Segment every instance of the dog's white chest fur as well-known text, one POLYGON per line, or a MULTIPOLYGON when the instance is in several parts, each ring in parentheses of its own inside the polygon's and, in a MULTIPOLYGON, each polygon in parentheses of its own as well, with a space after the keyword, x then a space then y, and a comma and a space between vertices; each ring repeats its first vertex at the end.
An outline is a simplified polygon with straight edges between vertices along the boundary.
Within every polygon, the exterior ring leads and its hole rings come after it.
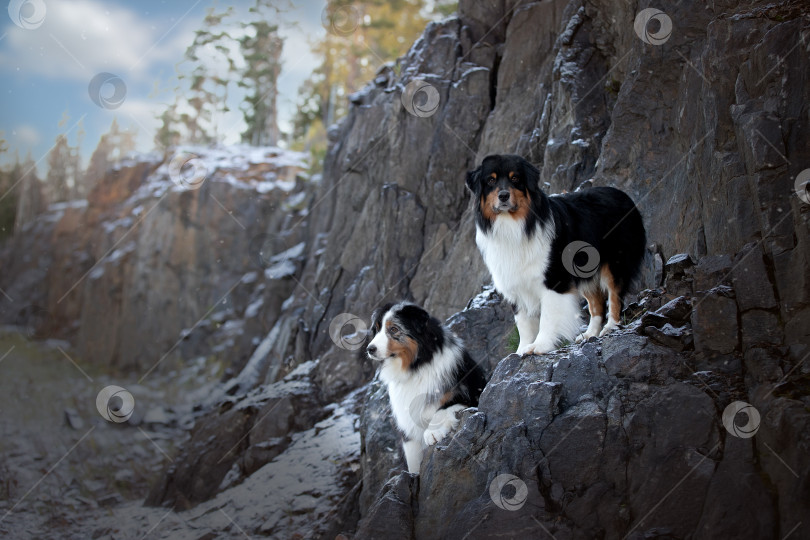
POLYGON ((491 274, 496 288, 510 302, 517 305, 519 309, 527 313, 536 314, 539 310, 542 298, 546 289, 544 283, 546 271, 551 251, 553 224, 548 224, 543 228, 538 227, 530 239, 526 236, 523 223, 508 217, 499 217, 494 222, 489 232, 484 233, 480 228, 476 228, 476 243, 491 274))
POLYGON ((390 364, 385 364, 380 373, 381 380, 387 384, 393 414, 399 427, 408 438, 421 437, 426 425, 420 420, 425 416, 429 421, 439 408, 439 399, 443 393, 443 389, 451 385, 453 372, 460 349, 456 344, 447 344, 432 360, 429 364, 421 366, 416 373, 405 373, 390 364))
POLYGON ((413 381, 403 383, 397 382, 388 384, 388 389, 393 415, 397 424, 407 438, 412 439, 420 439, 426 423, 421 421, 424 415, 428 422, 438 408, 438 402, 432 402, 428 397, 434 397, 429 390, 427 391, 420 382, 413 381))
POLYGON ((451 387, 457 360, 463 352, 458 343, 449 343, 432 360, 429 364, 423 366, 415 373, 404 373, 386 361, 380 372, 380 378, 387 386, 393 415, 398 426, 405 436, 404 450, 409 472, 418 473, 424 447, 442 440, 459 423, 455 413, 466 408, 462 405, 454 405, 445 409, 440 409, 440 399, 446 388, 451 387))

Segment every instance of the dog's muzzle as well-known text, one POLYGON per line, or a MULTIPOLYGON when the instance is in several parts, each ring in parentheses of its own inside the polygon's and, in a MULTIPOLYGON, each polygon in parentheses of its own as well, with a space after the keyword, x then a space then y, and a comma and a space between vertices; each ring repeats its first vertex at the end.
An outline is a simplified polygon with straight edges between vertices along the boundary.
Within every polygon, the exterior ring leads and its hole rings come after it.
POLYGON ((511 198, 511 193, 507 190, 502 190, 498 192, 498 203, 493 207, 494 213, 510 212, 514 211, 516 207, 510 202, 511 198))
POLYGON ((377 351, 377 347, 374 345, 369 345, 366 350, 368 358, 372 360, 374 362, 381 362, 382 360, 383 359, 377 357, 376 355, 377 351))

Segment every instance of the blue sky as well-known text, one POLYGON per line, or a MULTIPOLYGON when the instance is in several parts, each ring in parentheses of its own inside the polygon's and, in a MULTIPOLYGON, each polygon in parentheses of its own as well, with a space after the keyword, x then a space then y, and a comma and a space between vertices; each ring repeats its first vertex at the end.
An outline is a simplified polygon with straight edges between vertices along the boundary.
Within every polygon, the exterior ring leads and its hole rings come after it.
MULTIPOLYGON (((47 154, 57 134, 66 132, 71 143, 75 145, 80 118, 84 132, 81 152, 86 160, 115 116, 122 127, 138 129, 138 150, 147 151, 153 147, 152 139, 159 122, 154 119, 174 97, 170 91, 176 84, 176 67, 201 24, 207 9, 214 4, 220 8, 231 5, 245 12, 255 1, 215 2, 211 0, 156 0, 134 1, 112 0, 11 0, 8 11, 0 12, 0 88, 3 98, 0 108, 0 129, 11 150, 1 159, 6 164, 18 149, 22 157, 30 149, 40 175, 46 170, 47 154), (103 109, 90 99, 88 87, 92 78, 103 71, 118 76, 126 85, 126 96, 119 108, 103 109), (24 29, 15 24, 13 17, 21 12, 19 23, 32 28, 24 29)), ((279 23, 280 31, 285 38, 282 75, 279 81, 281 126, 284 130, 293 114, 299 86, 317 64, 308 44, 325 33, 320 17, 327 0, 291 0, 292 8, 285 11, 279 23)), ((243 126, 240 112, 234 111, 232 117, 223 119, 224 143, 238 142, 243 126)))

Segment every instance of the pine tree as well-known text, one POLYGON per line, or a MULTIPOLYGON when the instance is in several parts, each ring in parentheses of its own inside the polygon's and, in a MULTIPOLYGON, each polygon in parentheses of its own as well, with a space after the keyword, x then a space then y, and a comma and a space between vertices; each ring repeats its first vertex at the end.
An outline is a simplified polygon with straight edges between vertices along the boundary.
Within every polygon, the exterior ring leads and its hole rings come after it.
POLYGON ((71 152, 67 137, 63 133, 56 136, 55 144, 48 154, 48 171, 46 177, 46 194, 48 201, 52 203, 67 201, 71 191, 70 180, 70 170, 71 152))
POLYGON ((376 71, 385 63, 392 61, 406 53, 408 48, 424 30, 427 20, 423 15, 425 8, 425 0, 362 0, 358 1, 342 0, 328 0, 324 22, 328 28, 324 38, 313 45, 312 50, 320 59, 320 64, 309 79, 301 86, 298 111, 293 121, 297 146, 311 149, 317 155, 324 154, 326 141, 325 131, 327 127, 345 115, 348 109, 348 95, 358 90, 375 76, 376 71))
POLYGON ((89 193, 102 178, 110 168, 135 149, 135 131, 122 131, 119 127, 117 120, 113 119, 109 131, 100 137, 99 142, 90 159, 87 169, 84 174, 84 192, 89 193))
POLYGON ((48 170, 45 182, 45 194, 49 203, 62 202, 85 197, 81 181, 83 174, 80 163, 80 145, 71 146, 65 134, 58 134, 55 143, 48 155, 48 170))
POLYGON ((31 221, 47 208, 47 202, 44 195, 42 183, 36 175, 36 166, 29 150, 22 164, 17 157, 11 176, 17 186, 17 200, 14 224, 14 230, 18 231, 22 226, 31 221))
POLYGON ((69 185, 68 200, 86 199, 87 191, 84 182, 84 172, 81 166, 81 159, 80 148, 85 135, 82 119, 78 122, 77 135, 77 142, 75 146, 69 147, 69 159, 67 163, 67 174, 69 181, 69 185))
MULTIPOLYGON (((278 93, 277 82, 281 69, 281 55, 283 47, 283 40, 278 34, 278 27, 263 20, 255 20, 244 25, 248 33, 239 40, 246 67, 241 72, 239 86, 245 88, 248 92, 243 109, 247 129, 242 135, 243 142, 256 146, 277 144, 279 137, 277 102, 278 93)), ((268 14, 258 0, 254 12, 268 14)))
MULTIPOLYGON (((14 229, 14 224, 17 200, 13 177, 13 171, 8 171, 4 169, 0 169, 0 239, 10 235, 14 229)), ((6 153, 8 149, 6 141, 0 131, 0 155, 6 153)), ((14 163, 19 164, 19 155, 14 163)))
POLYGON ((10 236, 15 229, 15 222, 17 210, 18 196, 19 191, 18 186, 15 186, 15 173, 18 163, 10 170, 0 170, 0 239, 10 236))
POLYGON ((175 99, 174 104, 166 108, 158 118, 161 124, 154 137, 154 143, 158 149, 165 151, 178 145, 181 141, 181 134, 178 126, 179 120, 176 112, 177 104, 177 99, 175 99))
POLYGON ((175 91, 175 100, 158 118, 161 124, 154 138, 155 144, 163 151, 182 143, 197 144, 212 144, 224 134, 217 133, 217 126, 224 114, 230 112, 228 105, 229 98, 237 89, 246 95, 240 108, 247 128, 241 135, 242 141, 254 145, 275 145, 279 139, 277 102, 278 96, 277 81, 281 72, 281 57, 283 41, 278 32, 278 26, 274 21, 281 12, 277 5, 280 0, 255 0, 245 21, 233 21, 235 10, 230 7, 223 11, 208 10, 201 29, 196 31, 194 42, 187 49, 184 61, 177 66, 180 85, 175 91))
POLYGON ((210 144, 217 141, 217 136, 215 117, 218 111, 227 111, 227 105, 229 78, 216 74, 209 68, 212 60, 209 56, 213 54, 217 56, 216 60, 227 62, 229 74, 235 71, 235 64, 228 42, 231 38, 222 28, 223 20, 233 15, 233 8, 229 7, 224 11, 218 12, 213 8, 209 8, 203 23, 203 27, 195 32, 195 40, 186 52, 185 57, 191 68, 190 75, 179 74, 181 81, 188 80, 189 86, 183 96, 193 112, 181 112, 178 116, 179 124, 185 128, 187 142, 194 144, 210 144))

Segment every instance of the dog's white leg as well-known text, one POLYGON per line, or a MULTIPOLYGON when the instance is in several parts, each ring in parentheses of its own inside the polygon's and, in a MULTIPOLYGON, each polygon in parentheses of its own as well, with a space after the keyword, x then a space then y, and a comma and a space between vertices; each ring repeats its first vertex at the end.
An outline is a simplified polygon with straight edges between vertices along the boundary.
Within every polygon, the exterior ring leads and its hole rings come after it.
POLYGON ((599 334, 600 337, 607 334, 620 326, 621 304, 621 297, 619 291, 609 267, 604 266, 602 270, 602 281, 608 292, 608 305, 609 311, 607 319, 607 323, 599 334))
POLYGON ((605 310, 605 297, 599 283, 593 289, 584 291, 583 296, 587 299, 590 318, 586 332, 577 337, 577 341, 583 341, 595 336, 599 335, 604 320, 605 310))
POLYGON ((515 316, 515 320, 518 330, 520 338, 519 345, 517 349, 517 354, 525 354, 525 351, 537 335, 540 321, 539 317, 528 315, 525 310, 521 308, 515 316))
POLYGON ((579 293, 575 292, 560 294, 547 289, 542 299, 539 331, 534 343, 530 344, 524 354, 543 354, 555 349, 557 343, 561 340, 567 340, 572 341, 575 337, 579 328, 580 320, 579 293))
POLYGON ((440 409, 434 414, 428 427, 424 433, 424 442, 429 446, 437 443, 443 439, 451 430, 455 429, 460 420, 456 417, 456 412, 467 408, 463 405, 457 404, 444 409, 440 409))
POLYGON ((581 342, 590 338, 598 335, 602 327, 603 317, 596 315, 592 315, 590 319, 588 327, 586 332, 577 337, 577 342, 581 342))
POLYGON ((620 324, 617 320, 613 320, 615 319, 609 317, 607 323, 599 334, 600 337, 604 336, 615 329, 619 328, 620 324))
POLYGON ((421 437, 415 437, 414 439, 403 442, 403 448, 408 468, 409 473, 415 474, 419 475, 423 451, 423 442, 421 437))

